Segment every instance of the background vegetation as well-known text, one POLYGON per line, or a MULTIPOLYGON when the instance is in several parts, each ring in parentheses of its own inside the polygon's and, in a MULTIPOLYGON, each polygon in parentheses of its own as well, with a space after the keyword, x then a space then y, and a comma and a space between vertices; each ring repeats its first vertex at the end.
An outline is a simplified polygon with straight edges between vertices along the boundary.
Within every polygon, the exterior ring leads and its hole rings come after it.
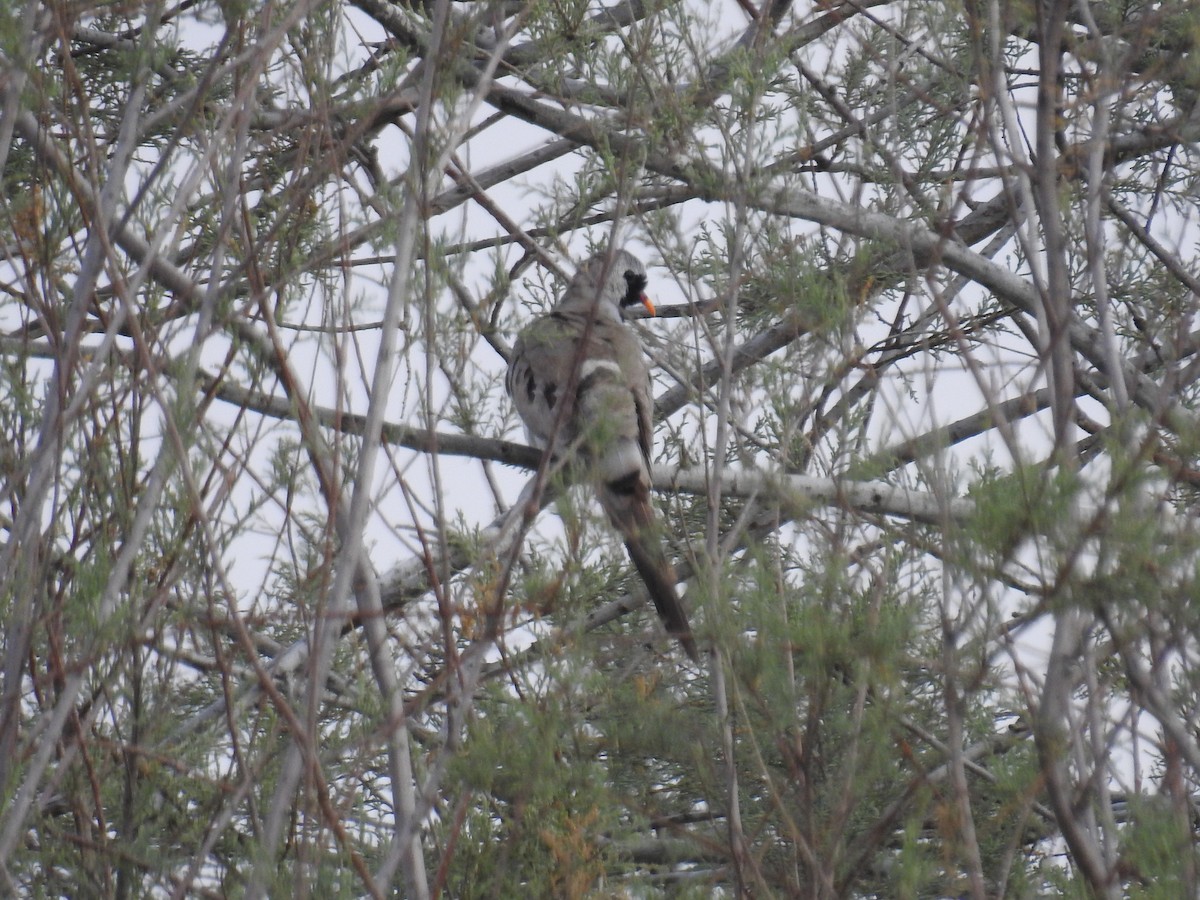
POLYGON ((1193 3, 848 0, 703 2, 188 0, 121 3, 17 0, 0 8, 0 888, 14 896, 400 896, 1195 897, 1200 685, 1197 179, 1200 14, 1193 3), (559 292, 575 261, 616 240, 648 262, 660 318, 637 323, 656 368, 658 498, 706 658, 695 667, 666 639, 585 490, 545 492, 501 384, 514 331, 559 292))

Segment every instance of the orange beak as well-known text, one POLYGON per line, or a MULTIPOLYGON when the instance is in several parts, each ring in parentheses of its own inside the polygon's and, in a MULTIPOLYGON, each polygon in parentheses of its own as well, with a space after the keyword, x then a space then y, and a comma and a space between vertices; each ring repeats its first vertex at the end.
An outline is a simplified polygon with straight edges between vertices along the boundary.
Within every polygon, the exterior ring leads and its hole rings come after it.
POLYGON ((640 298, 642 304, 651 316, 656 316, 656 311, 655 306, 647 295, 643 293, 640 298))

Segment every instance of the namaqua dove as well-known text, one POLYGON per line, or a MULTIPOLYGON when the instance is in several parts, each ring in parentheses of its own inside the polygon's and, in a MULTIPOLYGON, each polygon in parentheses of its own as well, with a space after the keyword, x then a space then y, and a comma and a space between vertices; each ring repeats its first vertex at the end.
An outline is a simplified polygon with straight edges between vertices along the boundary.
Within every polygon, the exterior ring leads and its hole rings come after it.
POLYGON ((664 550, 663 535, 650 500, 650 462, 653 406, 648 369, 637 334, 623 322, 622 309, 641 303, 653 314, 653 307, 645 293, 647 281, 644 265, 630 253, 622 250, 594 255, 581 266, 554 308, 523 328, 514 346, 505 384, 533 445, 559 453, 565 448, 580 456, 609 520, 621 534, 630 557, 645 584, 666 630, 675 636, 693 661, 699 656, 677 588, 678 578, 664 550))

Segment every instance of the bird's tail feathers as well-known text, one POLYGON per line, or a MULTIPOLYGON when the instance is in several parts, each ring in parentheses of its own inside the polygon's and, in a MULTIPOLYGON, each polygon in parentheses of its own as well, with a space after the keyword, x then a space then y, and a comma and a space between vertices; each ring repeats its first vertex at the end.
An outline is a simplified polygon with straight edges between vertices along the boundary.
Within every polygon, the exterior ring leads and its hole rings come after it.
POLYGON ((646 586, 666 630, 677 638, 691 660, 698 662, 698 652, 677 587, 678 580, 673 567, 662 549, 643 473, 636 471, 621 481, 605 484, 599 491, 600 501, 612 523, 621 533, 630 558, 646 586))

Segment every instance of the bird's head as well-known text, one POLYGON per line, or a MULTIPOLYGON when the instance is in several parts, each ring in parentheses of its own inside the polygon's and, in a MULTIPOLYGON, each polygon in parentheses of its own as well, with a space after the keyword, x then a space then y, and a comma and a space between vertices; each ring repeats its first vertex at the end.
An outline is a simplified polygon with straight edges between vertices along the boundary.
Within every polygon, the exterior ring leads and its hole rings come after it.
POLYGON ((619 250, 610 257, 607 252, 598 253, 582 265, 572 282, 572 290, 568 290, 567 296, 594 296, 599 288, 599 315, 620 317, 620 310, 640 303, 651 315, 655 315, 655 307, 646 294, 647 278, 645 267, 634 255, 624 250, 619 250))
POLYGON ((625 284, 625 293, 620 303, 621 308, 625 308, 640 303, 652 316, 656 314, 655 307, 645 292, 648 282, 647 277, 639 262, 638 269, 626 268, 622 274, 625 284))

